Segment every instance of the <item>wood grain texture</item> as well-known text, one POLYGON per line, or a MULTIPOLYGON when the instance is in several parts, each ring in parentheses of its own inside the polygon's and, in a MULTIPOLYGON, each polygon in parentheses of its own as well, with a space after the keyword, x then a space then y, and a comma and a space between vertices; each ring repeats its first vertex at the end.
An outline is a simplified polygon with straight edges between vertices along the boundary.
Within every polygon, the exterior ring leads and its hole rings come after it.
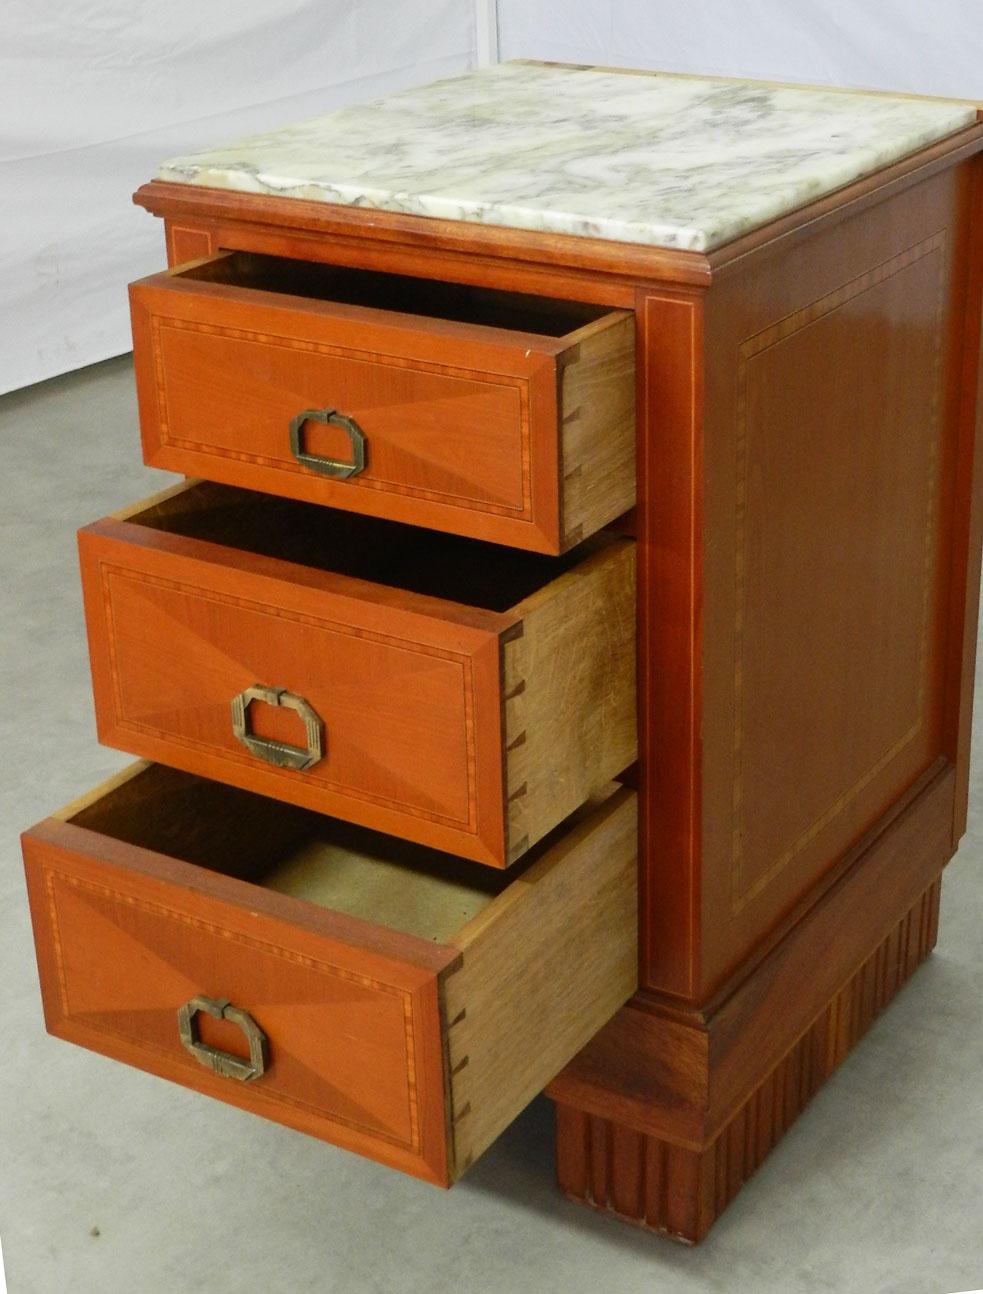
POLYGON ((545 1094, 560 1104, 575 1107, 595 1117, 608 1118, 692 1149, 700 1149, 707 1141, 707 1114, 710 1097, 710 1036, 703 1020, 673 1015, 637 994, 548 1085, 545 1094))
MULTIPOLYGON (((631 315, 605 314, 584 306, 274 259, 224 253, 130 285, 134 354, 145 461, 153 465, 268 492, 557 554, 627 510, 634 502, 631 315), (327 407, 355 419, 366 438, 366 468, 340 481, 296 461, 290 450, 289 423, 298 412, 327 407), (561 504, 558 461, 571 480, 570 516, 561 504)), ((347 461, 352 453, 340 429, 308 421, 303 428, 305 453, 347 461)))
POLYGON ((935 774, 927 773, 921 793, 853 861, 853 865, 732 994, 711 1010, 710 1019, 710 1069, 712 1076, 708 1117, 710 1129, 718 1129, 745 1099, 748 1090, 768 1065, 775 1063, 792 1036, 835 992, 890 934, 932 884, 952 854, 950 827, 955 788, 954 771, 939 759, 935 774))
MULTIPOLYGON (((488 894, 483 868, 440 857, 282 804, 162 767, 140 763, 26 833, 23 842, 47 1026, 60 1036, 444 1186, 452 1182, 631 993, 636 983, 636 806, 634 793, 616 788, 569 829, 555 833, 516 881, 488 894), (260 1077, 243 1084, 205 1070, 180 1045, 177 1008, 199 994, 228 1000, 250 1013, 269 1040, 269 1065, 260 1077), (455 903, 462 912, 446 943, 385 926, 378 913, 362 913, 366 874, 380 869, 406 908, 428 906, 445 924, 455 903), (281 892, 282 871, 308 858, 315 843, 329 880, 281 892), (465 884, 479 901, 461 902, 465 884), (343 866, 347 850, 358 867, 343 866)), ((213 1044, 240 1054, 242 1038, 213 1030, 213 1044)))
MULTIPOLYGON (((946 254, 952 262, 945 288, 942 416, 936 462, 939 470, 938 543, 944 549, 950 517, 952 534, 948 555, 940 553, 932 579, 932 679, 925 698, 930 727, 945 724, 944 746, 951 758, 966 739, 967 665, 974 598, 968 500, 977 399, 974 346, 956 340, 973 322, 952 312, 957 298, 967 302, 970 213, 965 191, 981 141, 979 126, 921 152, 713 253, 695 275, 657 260, 623 263, 637 298, 639 326, 639 562, 642 868, 642 954, 645 984, 694 1003, 740 972, 741 958, 772 937, 811 890, 830 883, 843 858, 831 841, 855 816, 858 835, 888 803, 869 787, 812 842, 812 862, 801 854, 745 902, 735 922, 721 905, 734 902, 734 839, 744 847, 743 830, 725 804, 734 791, 734 728, 727 733, 723 718, 733 710, 736 555, 730 548, 738 508, 734 474, 739 346, 936 235, 948 219, 946 254), (949 400, 956 389, 962 402, 960 468, 953 469, 954 421, 949 400), (962 655, 942 672, 938 655, 942 629, 962 655), (939 699, 939 687, 959 691, 962 717, 939 699), (704 838, 705 824, 716 830, 730 823, 730 843, 704 838), (948 582, 963 589, 942 608, 948 582), (953 379, 956 352, 963 356, 963 379, 953 379), (706 554, 712 556, 709 584, 704 588, 706 554)), ((158 185, 151 203, 175 220, 196 213, 228 246, 270 246, 272 220, 279 249, 328 259, 344 257, 419 273, 497 284, 507 261, 539 292, 565 291, 603 301, 623 282, 601 252, 592 278, 585 267, 593 249, 523 243, 510 247, 495 233, 468 270, 459 258, 461 231, 396 220, 369 248, 340 210, 318 213, 158 185), (334 244, 317 232, 328 220, 334 244)), ((856 341, 855 355, 881 362, 884 345, 856 341)), ((803 829, 817 825, 839 796, 805 820, 803 829)), ((799 402, 811 413, 828 397, 825 392, 799 402)), ((805 800, 781 806, 784 812, 805 814, 805 800)), ((749 496, 749 537, 760 522, 749 496)), ((765 349, 749 357, 750 368, 771 355, 765 349)), ((826 320, 838 330, 850 308, 826 320)), ((764 809, 749 827, 770 827, 764 809)), ((768 457, 747 461, 752 478, 768 457)), ((771 491, 768 507, 781 510, 782 496, 771 491)), ((862 608, 852 634, 871 612, 862 608)), ((817 518, 816 535, 830 527, 817 518)), ((833 382, 828 393, 850 388, 833 382)))
POLYGON ((637 318, 639 323, 637 496, 639 757, 640 817, 640 953, 643 983, 686 998, 693 995, 699 980, 699 949, 702 781, 702 639, 704 619, 702 580, 704 526, 703 477, 703 299, 667 293, 639 293, 637 318))
POLYGON ((643 992, 613 1018, 550 1085, 548 1095, 598 1117, 610 1119, 693 1150, 705 1148, 846 983, 934 883, 951 855, 950 830, 955 784, 955 773, 943 760, 922 780, 919 791, 888 825, 872 835, 835 882, 750 969, 742 981, 699 1010, 685 1011, 643 992))
POLYGON ((735 704, 731 901, 740 910, 774 882, 785 886, 825 835, 822 860, 839 851, 830 831, 847 841, 898 794, 938 751, 936 588, 944 577, 938 568, 940 416, 946 255, 944 234, 934 234, 745 341, 740 347, 735 562, 734 700, 735 704))
POLYGON ((165 228, 165 235, 168 264, 172 265, 179 264, 212 254, 214 250, 213 237, 210 231, 199 227, 170 223, 165 228))
POLYGON ((616 243, 600 239, 543 233, 386 212, 372 212, 315 201, 238 193, 228 190, 152 180, 134 193, 133 201, 171 225, 208 230, 214 248, 251 250, 459 282, 482 281, 496 288, 594 301, 629 308, 639 277, 702 284, 709 282, 708 262, 702 254, 616 243))
MULTIPOLYGON (((250 562, 245 555, 124 522, 103 522, 79 536, 99 739, 125 750, 316 809, 500 865, 504 854, 499 687, 499 618, 487 613, 468 625, 428 613, 429 607, 397 607, 331 580, 299 581, 288 563, 250 562), (229 709, 232 697, 256 684, 285 688, 306 700, 325 723, 325 758, 303 772, 264 764, 234 737, 229 709)), ((265 733, 301 745, 301 734, 265 733)))
MULTIPOLYGON (((782 1124, 775 1086, 806 1099, 816 1046, 829 1058, 904 973, 905 956, 934 925, 934 897, 922 902, 963 827, 981 516, 975 450, 978 405, 979 163, 983 131, 976 126, 703 257, 153 182, 136 199, 164 216, 171 260, 228 249, 638 310, 638 508, 626 524, 638 540, 640 896, 643 990, 551 1085, 562 1105, 577 1112, 558 1147, 579 1193, 679 1234, 698 1235, 782 1124), (860 742, 852 742, 850 707, 816 705, 835 668, 849 673, 877 655, 885 622, 873 610, 898 595, 885 620, 897 630, 886 655, 893 686, 866 688, 860 742), (922 720, 920 762, 910 748, 850 799, 849 761, 875 734, 889 752, 893 722, 922 720), (892 534, 910 572, 910 585, 874 586, 870 607, 861 595, 867 551, 891 550, 892 534), (914 417, 902 438, 866 388, 868 366, 889 410, 911 378, 914 417), (826 667, 804 631, 811 617, 821 638, 838 619, 846 625, 826 667), (767 768, 783 770, 786 744, 793 790, 767 795, 767 768), (767 710, 766 678, 786 697, 787 729, 767 710), (848 462, 854 462, 872 532, 846 487, 848 462), (785 619, 766 596, 773 580, 792 597, 785 619), (847 578, 833 581, 842 524, 847 578), (774 866, 803 834, 818 825, 803 851, 774 866), (864 435, 850 436, 854 390, 864 435), (941 316, 932 273, 942 256, 941 316), (809 741, 814 742, 818 777, 810 780, 809 741), (932 449, 933 381, 939 400, 932 449)), ((313 589, 323 576, 294 567, 293 578, 313 589)), ((249 574, 270 576, 255 557, 249 574)))
POLYGON ((603 782, 633 764, 638 750, 635 687, 635 545, 624 539, 585 561, 515 607, 519 622, 513 632, 503 635, 503 710, 509 861, 515 861, 554 824, 579 807, 603 782))
MULTIPOLYGON (((422 532, 385 528, 342 514, 294 515, 299 505, 267 506, 267 501, 217 486, 191 486, 165 495, 125 521, 108 519, 82 530, 79 541, 99 739, 125 750, 500 867, 512 862, 634 758, 632 541, 600 536, 585 561, 551 580, 552 564, 488 547, 472 555, 487 568, 470 576, 466 565, 455 575, 448 549, 430 573, 428 550, 413 556, 422 532), (231 727, 230 700, 253 684, 285 688, 307 701, 324 723, 324 757, 305 771, 273 767, 239 744, 231 727), (503 750, 521 742, 523 714, 503 717, 503 639, 514 633, 527 636, 524 702, 536 716, 557 705, 565 726, 550 728, 550 768, 563 769, 563 783, 551 788, 529 774, 528 811, 515 821, 506 806, 520 784, 504 781, 503 750), (496 599, 508 601, 510 583, 537 593, 497 612, 425 592, 446 575, 458 590, 492 580, 496 599), (253 536, 271 552, 321 551, 327 570, 255 553, 253 536), (421 593, 394 587, 393 543, 399 543, 408 575, 424 580, 421 593), (318 522, 325 533, 315 541, 311 528, 318 522), (601 740, 597 719, 610 726, 601 740)), ((297 719, 254 702, 250 721, 261 735, 303 746, 297 719)))
POLYGON ((454 951, 406 939, 384 941, 401 947, 404 957, 379 952, 380 941, 358 923, 211 873, 202 885, 197 867, 51 819, 24 835, 24 850, 47 1028, 54 1034, 246 1109, 433 1181, 446 1180, 445 1114, 436 968, 454 959, 454 951), (271 1065, 261 1078, 245 1085, 203 1069, 179 1044, 176 1009, 199 993, 227 999, 250 1012, 270 1039, 271 1065))
POLYGON ((627 313, 603 327, 584 329, 568 360, 562 364, 560 380, 560 505, 563 551, 626 512, 635 504, 635 323, 633 315, 627 313))
POLYGON ((454 938, 463 955, 458 965, 442 978, 444 1011, 448 1026, 448 1058, 456 1176, 465 1170, 591 1036, 629 997, 637 985, 637 811, 635 794, 621 788, 454 938))
POLYGON ((935 946, 941 885, 937 879, 918 899, 835 995, 705 1148, 693 1149, 559 1102, 556 1107, 557 1129, 556 1165, 559 1185, 569 1197, 628 1221, 691 1243, 698 1242, 856 1043, 935 946))
POLYGON ((968 425, 957 407, 977 408, 975 368, 966 378, 963 359, 972 162, 936 174, 840 222, 817 221, 808 238, 767 242, 747 253, 700 298, 677 292, 640 294, 638 562, 643 985, 701 1006, 721 992, 804 901, 815 902, 859 840, 888 814, 940 754, 953 759, 951 680, 964 678, 965 658, 949 664, 947 653, 967 611, 967 471, 956 467, 956 446, 968 425))
MULTIPOLYGON (((976 538, 981 511, 971 509, 979 347, 973 345, 971 202, 982 132, 977 126, 849 186, 702 259, 683 253, 686 265, 641 257, 632 247, 616 269, 613 252, 570 240, 510 238, 508 231, 476 232, 398 216, 369 231, 355 214, 309 204, 155 183, 138 197, 172 222, 207 227, 217 246, 247 248, 500 287, 505 286, 638 307, 639 634, 642 965, 645 985, 695 1004, 713 994, 786 923, 791 912, 831 883, 844 858, 835 845, 815 844, 813 861, 798 859, 785 885, 770 882, 746 903, 736 924, 724 907, 733 903, 733 728, 726 725, 733 708, 737 493, 735 481, 739 346, 948 227, 939 468, 938 555, 931 593, 934 673, 925 700, 944 733, 938 745, 965 770, 976 538), (949 664, 940 668, 937 643, 944 626, 949 664), (727 841, 704 837, 706 829, 730 833, 727 841), (939 701, 939 687, 961 699, 939 701), (956 437, 953 398, 961 410, 956 437)), ((850 810, 870 824, 886 803, 871 792, 850 810)), ((881 363, 880 342, 863 351, 881 363)))

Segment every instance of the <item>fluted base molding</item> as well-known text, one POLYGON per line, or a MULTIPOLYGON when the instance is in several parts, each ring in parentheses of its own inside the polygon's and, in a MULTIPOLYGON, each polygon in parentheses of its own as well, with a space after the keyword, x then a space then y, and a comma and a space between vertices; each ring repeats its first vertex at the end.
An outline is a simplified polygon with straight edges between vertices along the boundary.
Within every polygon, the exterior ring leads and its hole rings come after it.
POLYGON ((812 1098, 936 944, 941 880, 937 878, 861 965, 704 1149, 691 1149, 586 1112, 557 1100, 557 1182, 568 1196, 621 1219, 691 1243, 699 1241, 812 1098))

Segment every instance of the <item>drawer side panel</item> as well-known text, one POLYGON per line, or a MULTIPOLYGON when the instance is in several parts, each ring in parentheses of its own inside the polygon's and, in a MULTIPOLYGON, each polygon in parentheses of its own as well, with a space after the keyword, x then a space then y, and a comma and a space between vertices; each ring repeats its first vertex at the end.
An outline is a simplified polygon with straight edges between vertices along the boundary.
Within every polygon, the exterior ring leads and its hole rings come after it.
POLYGON ((630 997, 637 985, 637 796, 622 788, 568 834, 455 939, 463 958, 442 977, 444 1010, 448 1025, 448 1060, 454 1153, 453 1178, 461 1174, 630 997))

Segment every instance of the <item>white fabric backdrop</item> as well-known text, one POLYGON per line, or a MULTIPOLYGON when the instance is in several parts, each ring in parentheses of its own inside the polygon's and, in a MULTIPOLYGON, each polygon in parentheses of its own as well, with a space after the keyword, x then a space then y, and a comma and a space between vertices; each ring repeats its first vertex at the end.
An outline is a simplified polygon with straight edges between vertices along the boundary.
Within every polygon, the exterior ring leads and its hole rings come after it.
POLYGON ((557 0, 499 0, 499 49, 502 59, 526 57, 720 75, 904 91, 983 100, 983 5, 980 0, 785 0, 557 0))
POLYGON ((166 6, 152 0, 4 0, 0 19, 0 391, 13 389, 124 351, 130 347, 125 284, 163 266, 162 223, 130 203, 131 194, 166 157, 467 69, 475 64, 473 0, 170 0, 166 6))

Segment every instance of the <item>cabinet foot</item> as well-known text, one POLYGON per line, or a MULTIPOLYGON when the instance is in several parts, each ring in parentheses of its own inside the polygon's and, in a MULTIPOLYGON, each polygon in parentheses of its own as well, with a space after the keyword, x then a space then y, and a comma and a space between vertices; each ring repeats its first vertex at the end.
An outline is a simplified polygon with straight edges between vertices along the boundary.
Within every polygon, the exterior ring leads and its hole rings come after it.
POLYGON ((727 1121, 702 1148, 681 1145, 556 1100, 556 1154, 558 1183, 567 1196, 630 1222, 690 1243, 698 1242, 811 1099, 936 944, 941 878, 937 878, 869 955, 775 1066, 771 1068, 727 1121))

